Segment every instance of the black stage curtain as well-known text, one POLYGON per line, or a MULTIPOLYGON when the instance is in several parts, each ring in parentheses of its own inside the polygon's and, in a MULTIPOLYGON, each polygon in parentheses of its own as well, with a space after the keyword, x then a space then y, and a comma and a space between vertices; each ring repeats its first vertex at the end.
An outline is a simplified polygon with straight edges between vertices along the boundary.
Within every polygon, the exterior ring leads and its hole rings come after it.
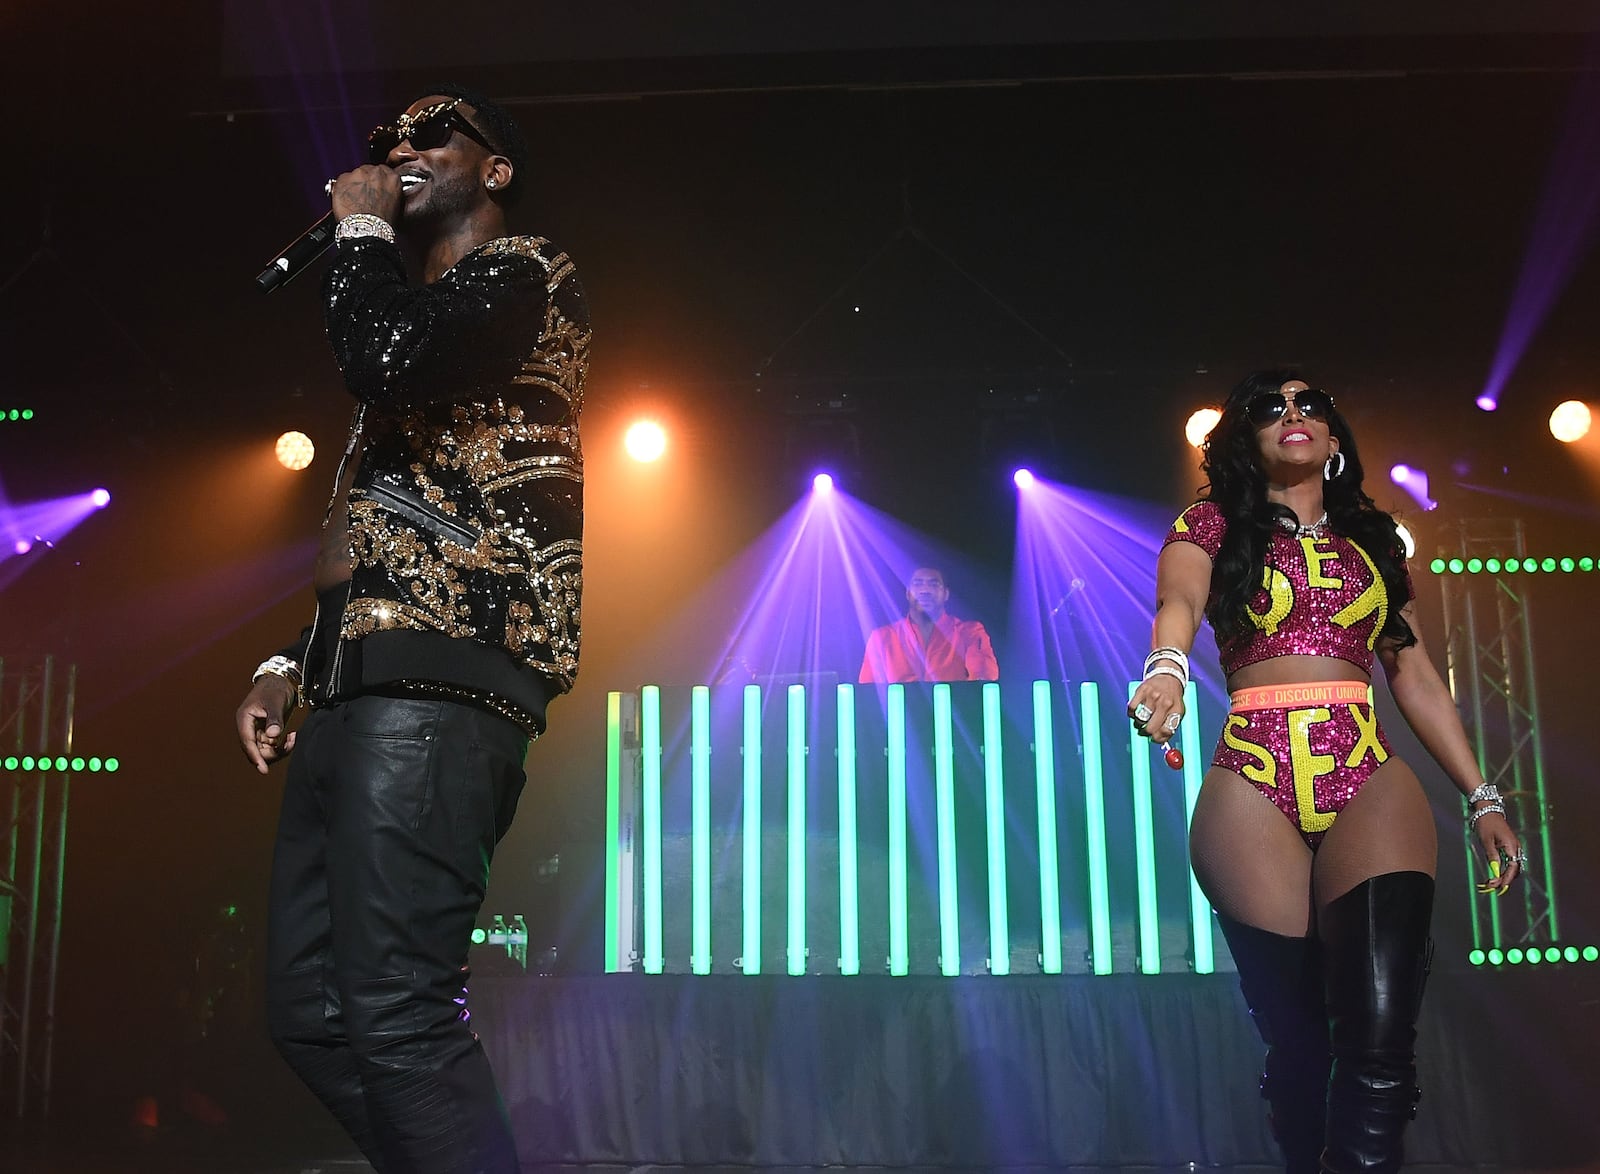
MULTIPOLYGON (((1275 1155, 1255 1083, 1262 1052, 1231 974, 964 978, 628 975, 561 978, 480 978, 472 991, 473 1020, 495 1067, 526 1164, 545 1166, 937 1167, 979 1169, 1088 1166, 1272 1165, 1275 1155)), ((1407 1140, 1410 1162, 1453 1165, 1544 1165, 1583 1160, 1600 1151, 1590 1075, 1597 1034, 1596 967, 1585 966, 1516 974, 1483 972, 1435 976, 1421 1026, 1419 1055, 1425 1099, 1407 1140)))

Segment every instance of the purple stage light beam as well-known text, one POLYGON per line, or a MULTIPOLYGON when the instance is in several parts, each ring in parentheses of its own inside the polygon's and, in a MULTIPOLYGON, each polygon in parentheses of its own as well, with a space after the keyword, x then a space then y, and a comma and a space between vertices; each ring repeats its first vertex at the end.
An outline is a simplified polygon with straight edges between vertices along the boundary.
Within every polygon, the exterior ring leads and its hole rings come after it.
POLYGON ((20 576, 33 561, 16 562, 20 556, 40 553, 54 547, 90 515, 105 507, 111 498, 105 489, 96 490, 63 498, 12 505, 0 511, 0 533, 4 534, 5 544, 0 550, 0 589, 20 576))
POLYGON ((1391 467, 1390 474, 1392 482, 1404 490, 1425 511, 1431 511, 1437 508, 1438 502, 1429 496, 1429 477, 1426 471, 1401 463, 1391 467))
POLYGON ((1522 356, 1590 245, 1600 202, 1600 73, 1600 42, 1590 42, 1588 69, 1579 75, 1562 132, 1550 161, 1521 269, 1486 382, 1475 402, 1480 409, 1493 412, 1522 356))

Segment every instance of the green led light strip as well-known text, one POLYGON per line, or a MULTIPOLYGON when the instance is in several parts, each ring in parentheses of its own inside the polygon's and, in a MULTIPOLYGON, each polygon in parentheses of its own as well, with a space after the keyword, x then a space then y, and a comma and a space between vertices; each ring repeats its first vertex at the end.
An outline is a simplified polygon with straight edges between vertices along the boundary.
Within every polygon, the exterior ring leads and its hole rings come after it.
POLYGON ((692 894, 691 971, 696 974, 709 974, 711 970, 711 849, 710 804, 710 710, 709 687, 694 686, 691 692, 691 882, 692 894))
MULTIPOLYGON (((1129 745, 1132 770, 1132 786, 1138 901, 1139 966, 1142 973, 1155 974, 1160 972, 1159 920, 1157 906, 1154 849, 1153 804, 1150 770, 1151 742, 1137 733, 1129 722, 1129 745)), ((1130 682, 1128 688, 1129 701, 1141 682, 1130 682)))
POLYGON ((1499 947, 1487 950, 1475 949, 1469 952, 1468 961, 1475 966, 1530 965, 1585 962, 1594 963, 1600 960, 1600 948, 1592 944, 1581 947, 1574 945, 1552 945, 1542 946, 1516 946, 1502 951, 1499 947))
POLYGON ((19 409, 11 408, 9 409, 0 409, 0 421, 16 422, 21 421, 31 421, 36 416, 32 408, 19 409))
POLYGON ((1047 974, 1060 974, 1062 967, 1060 890, 1055 789, 1054 742, 1050 686, 1047 681, 1035 680, 1032 687, 1035 772, 1041 903, 1041 970, 1047 974))
POLYGON ((795 684, 788 686, 787 766, 788 799, 787 812, 787 850, 788 872, 787 912, 787 967, 789 975, 804 975, 807 969, 806 922, 806 693, 804 685, 795 684))
POLYGON ((944 976, 960 975, 959 909, 957 883, 956 842, 950 688, 948 684, 935 684, 933 692, 935 751, 935 782, 940 922, 940 970, 944 976))
POLYGON ((643 966, 645 973, 660 974, 664 969, 662 911, 662 857, 661 786, 660 691, 658 686, 645 686, 641 690, 642 843, 641 850, 644 891, 644 933, 643 966))
POLYGON ((0 759, 0 767, 9 772, 65 772, 114 773, 121 768, 120 759, 113 757, 102 758, 98 756, 87 757, 79 755, 13 755, 0 759))
POLYGON ((605 941, 604 968, 607 973, 618 973, 622 967, 619 942, 621 843, 621 692, 611 692, 607 694, 606 775, 606 826, 605 941))
POLYGON ((1491 574, 1592 572, 1597 568, 1594 556, 1530 557, 1513 556, 1502 559, 1497 557, 1479 558, 1433 558, 1428 569, 1435 574, 1491 574))
POLYGON ((856 755, 854 689, 848 682, 837 685, 837 755, 839 823, 840 954, 839 968, 842 975, 860 975, 859 892, 856 793, 856 755))
MULTIPOLYGON (((1199 731, 1199 710, 1197 689, 1192 681, 1186 684, 1184 695, 1186 718, 1180 730, 1180 749, 1184 758, 1183 774, 1186 818, 1185 829, 1191 824, 1203 776, 1199 731)), ((1195 974, 1211 974, 1215 969, 1214 946, 1210 903, 1190 868, 1189 876, 1192 955, 1195 974)))
POLYGON ((1005 811, 1000 686, 990 681, 982 686, 983 720, 983 756, 985 775, 985 815, 988 871, 990 938, 989 969, 993 975, 1010 975, 1010 949, 1007 890, 1006 827, 1005 811))
POLYGON ((907 909, 908 870, 907 847, 907 776, 905 734, 905 702, 903 685, 893 684, 887 688, 887 728, 889 891, 889 971, 892 976, 909 975, 909 955, 907 909))
POLYGON ((1093 974, 1108 974, 1112 972, 1112 946, 1109 903, 1109 882, 1106 849, 1106 822, 1098 686, 1093 682, 1083 682, 1080 686, 1086 820, 1086 849, 1089 871, 1091 958, 1093 974))
POLYGON ((745 685, 743 700, 743 767, 744 799, 742 904, 743 926, 741 968, 744 975, 759 975, 761 971, 761 851, 762 821, 761 788, 762 777, 761 692, 758 684, 745 685))

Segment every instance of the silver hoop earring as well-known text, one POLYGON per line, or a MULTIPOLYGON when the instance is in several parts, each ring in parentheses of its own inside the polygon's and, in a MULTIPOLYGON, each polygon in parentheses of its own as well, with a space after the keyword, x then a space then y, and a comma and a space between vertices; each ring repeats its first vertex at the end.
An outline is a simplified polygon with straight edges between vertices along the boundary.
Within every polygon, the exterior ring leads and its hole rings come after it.
POLYGON ((1342 452, 1336 451, 1325 461, 1324 472, 1324 481, 1333 481, 1342 475, 1345 469, 1346 459, 1342 452))

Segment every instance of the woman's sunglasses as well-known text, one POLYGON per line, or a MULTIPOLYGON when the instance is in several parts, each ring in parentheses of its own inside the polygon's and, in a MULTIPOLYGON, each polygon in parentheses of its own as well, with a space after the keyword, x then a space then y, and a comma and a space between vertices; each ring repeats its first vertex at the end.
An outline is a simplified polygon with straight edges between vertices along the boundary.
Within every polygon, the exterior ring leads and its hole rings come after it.
POLYGON ((401 114, 393 126, 378 126, 369 135, 369 161, 378 164, 384 163, 392 150, 402 142, 409 140, 413 149, 419 151, 434 149, 445 145, 453 131, 458 131, 494 154, 499 152, 455 109, 458 99, 423 109, 414 116, 401 114))
POLYGON ((1272 392, 1253 397, 1245 406, 1245 413, 1251 424, 1259 428, 1275 423, 1286 414, 1291 399, 1301 417, 1326 422, 1330 419, 1334 406, 1332 398, 1327 392, 1316 388, 1305 388, 1288 395, 1272 392))

